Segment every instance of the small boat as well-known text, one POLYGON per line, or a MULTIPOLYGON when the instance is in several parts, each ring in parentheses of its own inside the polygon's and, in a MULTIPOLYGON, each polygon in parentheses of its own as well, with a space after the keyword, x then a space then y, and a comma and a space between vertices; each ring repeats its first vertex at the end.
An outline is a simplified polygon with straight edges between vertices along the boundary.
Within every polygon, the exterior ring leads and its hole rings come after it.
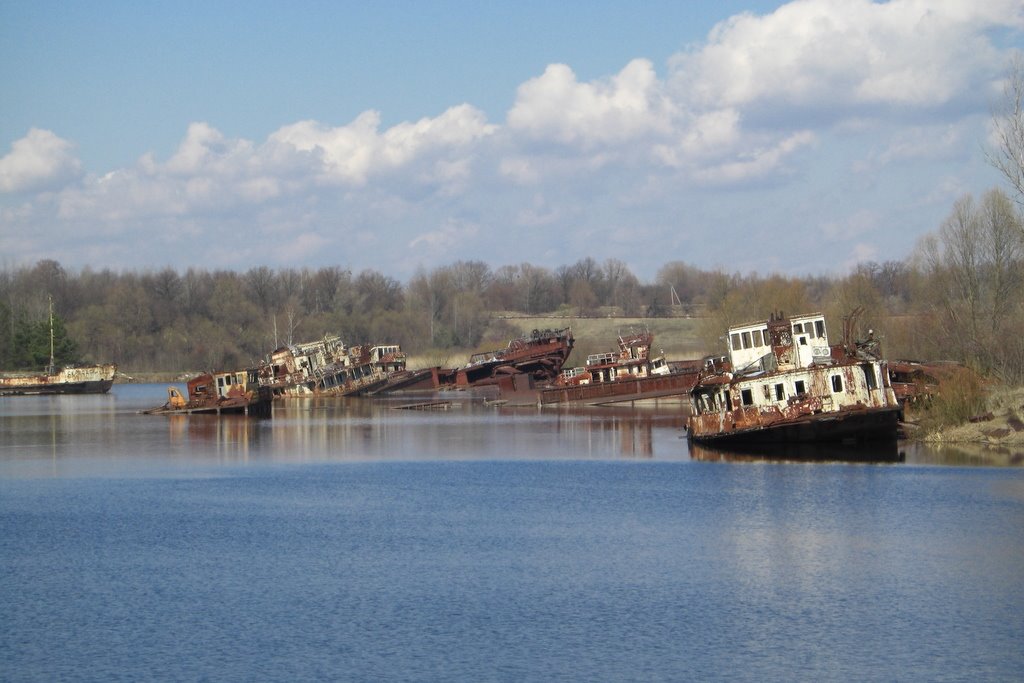
POLYGON ((145 414, 176 415, 202 414, 217 415, 245 415, 264 418, 271 418, 273 395, 268 388, 260 386, 258 369, 248 369, 236 371, 201 374, 187 382, 187 396, 183 395, 177 387, 168 387, 168 401, 162 406, 144 411, 145 414))
POLYGON ((886 362, 880 358, 877 341, 849 342, 848 330, 841 345, 830 346, 822 314, 786 317, 780 313, 765 320, 734 326, 728 329, 729 356, 708 360, 690 394, 690 413, 686 428, 690 440, 697 443, 734 444, 839 441, 896 440, 901 406, 892 387, 886 362))

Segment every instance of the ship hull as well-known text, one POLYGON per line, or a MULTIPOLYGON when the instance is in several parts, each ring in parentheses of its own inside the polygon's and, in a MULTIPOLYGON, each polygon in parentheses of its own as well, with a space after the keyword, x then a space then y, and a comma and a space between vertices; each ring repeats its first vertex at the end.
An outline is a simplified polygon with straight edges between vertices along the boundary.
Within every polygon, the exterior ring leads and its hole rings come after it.
POLYGON ((662 375, 640 378, 622 379, 611 382, 595 382, 587 384, 551 387, 540 390, 538 393, 540 405, 548 405, 572 403, 596 405, 687 395, 696 383, 697 377, 696 373, 662 375))
POLYGON ((688 435, 691 440, 698 443, 722 445, 735 444, 739 445, 829 442, 834 443, 851 443, 875 441, 893 441, 897 440, 900 411, 898 407, 842 411, 801 416, 792 420, 776 422, 770 425, 696 433, 691 429, 688 435))

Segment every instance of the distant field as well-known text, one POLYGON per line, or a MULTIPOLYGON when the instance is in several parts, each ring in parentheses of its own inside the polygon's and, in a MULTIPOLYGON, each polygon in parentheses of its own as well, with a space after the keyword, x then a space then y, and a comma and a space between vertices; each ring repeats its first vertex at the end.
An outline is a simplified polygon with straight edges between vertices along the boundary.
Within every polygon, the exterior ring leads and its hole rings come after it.
POLYGON ((581 364, 588 354, 616 350, 619 333, 626 334, 632 329, 638 330, 649 329, 654 335, 654 354, 663 353, 671 360, 698 358, 706 354, 697 340, 698 318, 628 318, 622 317, 600 318, 532 317, 505 317, 492 322, 492 327, 506 323, 519 329, 525 335, 536 329, 553 329, 571 327, 575 340, 575 348, 569 362, 573 364, 581 364))

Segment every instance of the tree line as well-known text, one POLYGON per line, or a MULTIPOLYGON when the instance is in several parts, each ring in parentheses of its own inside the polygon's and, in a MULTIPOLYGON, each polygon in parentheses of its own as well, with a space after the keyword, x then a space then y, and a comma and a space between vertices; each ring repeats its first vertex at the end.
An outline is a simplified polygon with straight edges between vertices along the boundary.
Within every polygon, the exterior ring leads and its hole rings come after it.
POLYGON ((908 259, 866 263, 842 276, 804 276, 743 274, 703 269, 677 260, 661 266, 653 282, 642 283, 621 260, 587 258, 552 269, 524 263, 493 268, 482 261, 463 261, 415 273, 406 283, 372 269, 358 272, 339 267, 272 269, 261 265, 242 272, 191 268, 120 272, 87 268, 72 272, 53 260, 0 270, 0 364, 5 368, 37 368, 49 361, 49 301, 53 306, 59 361, 115 362, 126 371, 172 371, 234 367, 252 364, 282 345, 339 333, 348 343, 395 342, 414 355, 502 345, 517 333, 504 314, 577 316, 610 315, 633 317, 699 316, 701 340, 707 353, 723 352, 721 337, 729 324, 762 318, 772 311, 826 313, 834 337, 850 311, 861 311, 856 334, 881 336, 889 357, 960 361, 988 374, 1015 382, 1024 381, 1024 226, 1018 207, 998 188, 977 199, 968 195, 958 200, 941 227, 921 240, 908 259))

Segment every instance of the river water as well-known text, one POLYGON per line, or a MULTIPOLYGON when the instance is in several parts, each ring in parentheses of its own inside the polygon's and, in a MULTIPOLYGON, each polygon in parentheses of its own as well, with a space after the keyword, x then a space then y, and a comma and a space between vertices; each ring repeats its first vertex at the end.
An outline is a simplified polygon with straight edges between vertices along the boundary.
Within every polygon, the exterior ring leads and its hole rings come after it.
POLYGON ((822 451, 823 462, 688 451, 680 405, 552 410, 499 408, 459 393, 444 410, 400 409, 414 399, 296 402, 275 408, 274 419, 145 416, 137 411, 164 402, 163 385, 118 385, 106 396, 0 398, 0 680, 268 680, 445 681, 656 680, 1021 681, 1024 675, 1024 475, 1016 457, 910 447, 854 453, 822 451))

